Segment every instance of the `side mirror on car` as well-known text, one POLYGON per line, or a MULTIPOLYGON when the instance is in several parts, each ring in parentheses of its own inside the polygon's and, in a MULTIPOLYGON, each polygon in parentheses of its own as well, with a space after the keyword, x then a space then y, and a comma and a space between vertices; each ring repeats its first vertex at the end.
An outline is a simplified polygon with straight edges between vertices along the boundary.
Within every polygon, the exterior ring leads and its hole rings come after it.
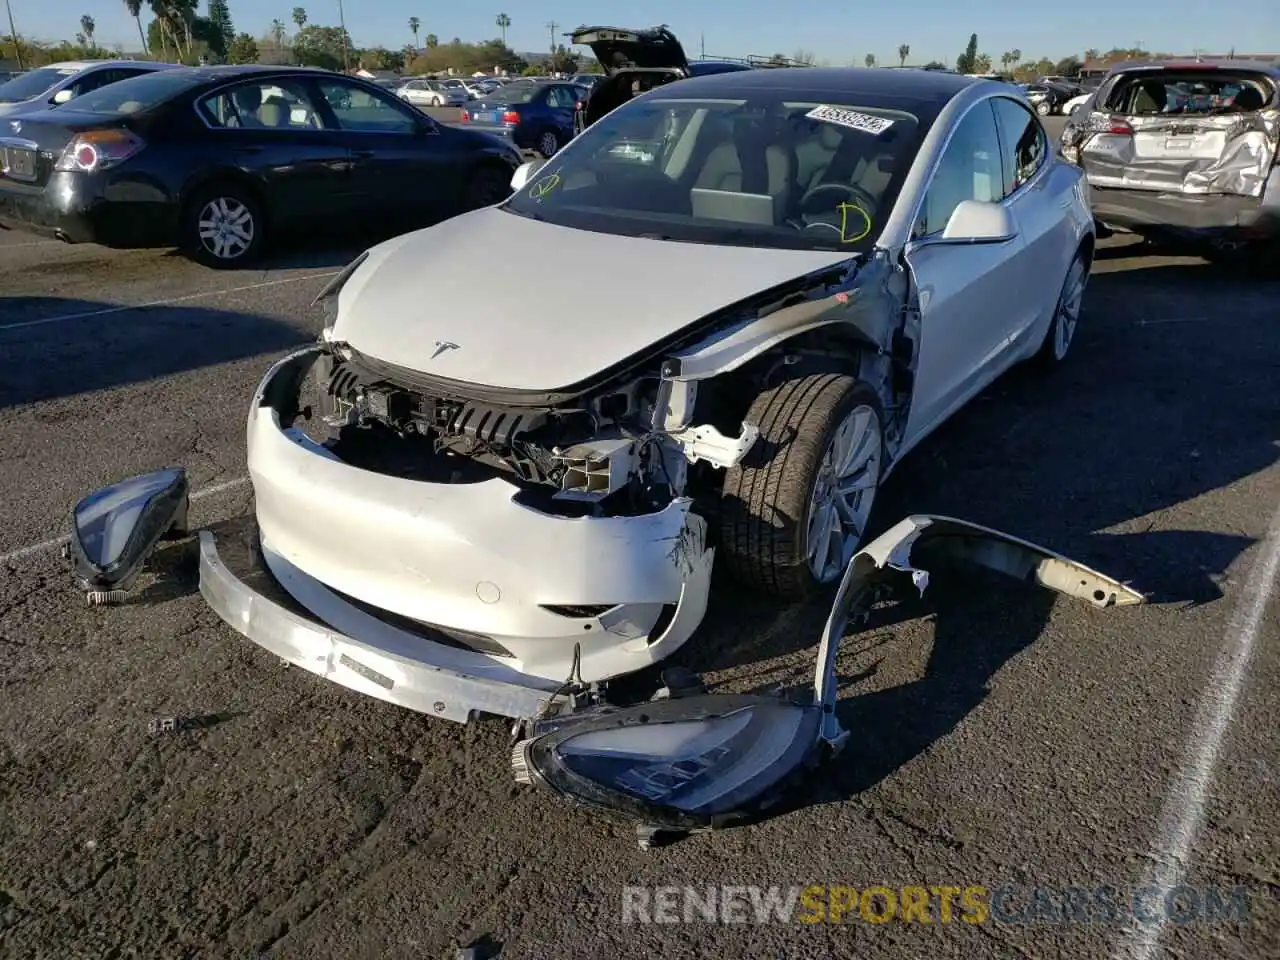
POLYGON ((546 163, 545 159, 525 161, 516 170, 511 179, 511 188, 513 192, 517 192, 527 185, 532 178, 546 163))
POLYGON ((64 88, 56 93, 53 98, 52 102, 56 105, 65 103, 74 98, 75 95, 73 90, 69 88, 64 88))
POLYGON ((1010 210, 1000 203, 969 199, 961 202, 952 213, 940 238, 943 242, 979 244, 1002 243, 1014 238, 1018 232, 1010 210))

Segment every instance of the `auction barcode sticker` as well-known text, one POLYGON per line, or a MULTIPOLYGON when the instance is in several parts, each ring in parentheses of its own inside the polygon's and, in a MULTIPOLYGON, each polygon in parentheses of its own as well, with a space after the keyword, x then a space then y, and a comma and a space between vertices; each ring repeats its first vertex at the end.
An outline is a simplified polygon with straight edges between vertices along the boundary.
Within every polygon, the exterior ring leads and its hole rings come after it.
POLYGON ((879 134, 890 128, 894 121, 889 119, 829 105, 822 105, 805 114, 807 118, 828 122, 873 134, 879 134))

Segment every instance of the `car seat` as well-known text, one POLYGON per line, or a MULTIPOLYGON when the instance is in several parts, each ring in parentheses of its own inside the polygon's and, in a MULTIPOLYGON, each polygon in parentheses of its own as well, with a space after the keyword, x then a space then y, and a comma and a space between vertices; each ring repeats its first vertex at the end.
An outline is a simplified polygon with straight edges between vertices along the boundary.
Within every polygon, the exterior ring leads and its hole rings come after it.
POLYGON ((234 113, 228 126, 251 127, 259 126, 258 111, 262 103, 262 92, 260 87, 256 85, 247 85, 232 91, 230 98, 234 109, 234 113))
POLYGON ((257 118, 260 125, 269 128, 287 127, 290 123, 290 106, 286 100, 278 96, 272 96, 263 101, 257 112, 257 118))
POLYGON ((1231 106, 1232 112, 1252 112, 1262 109, 1265 104, 1265 99, 1259 90, 1253 86, 1245 86, 1234 98, 1231 106))
POLYGON ((1134 99, 1134 104, 1132 109, 1134 114, 1157 114, 1163 112, 1167 104, 1167 89, 1163 83, 1149 81, 1141 84, 1134 99))
POLYGON ((784 218, 795 191, 795 158, 790 146, 781 141, 774 126, 756 119, 738 119, 733 125, 731 139, 724 140, 709 153, 694 184, 695 188, 773 196, 775 202, 775 219, 778 223, 784 218))

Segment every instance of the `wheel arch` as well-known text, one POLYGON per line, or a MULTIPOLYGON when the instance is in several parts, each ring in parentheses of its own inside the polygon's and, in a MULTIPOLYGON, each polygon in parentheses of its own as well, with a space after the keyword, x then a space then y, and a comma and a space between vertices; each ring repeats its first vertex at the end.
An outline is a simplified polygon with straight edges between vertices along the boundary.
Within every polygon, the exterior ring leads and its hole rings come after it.
POLYGON ((189 179, 180 192, 180 223, 184 223, 194 200, 210 187, 219 184, 231 184, 245 190, 258 206, 266 226, 270 226, 273 216, 273 211, 264 186, 258 179, 243 171, 233 167, 215 167, 200 172, 189 179))

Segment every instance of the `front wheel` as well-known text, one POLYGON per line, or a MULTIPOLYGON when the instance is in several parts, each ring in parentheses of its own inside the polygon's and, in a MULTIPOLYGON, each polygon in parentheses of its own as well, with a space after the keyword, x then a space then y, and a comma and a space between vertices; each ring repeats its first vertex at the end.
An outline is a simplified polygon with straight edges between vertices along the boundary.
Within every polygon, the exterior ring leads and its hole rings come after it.
POLYGON ((193 259, 207 266, 219 269, 235 268, 250 262, 257 257, 264 244, 265 220, 260 205, 246 189, 235 184, 217 184, 203 189, 193 196, 186 207, 181 230, 181 245, 193 259))
POLYGON ((511 172, 494 164, 485 164, 476 169, 468 182, 464 201, 467 211, 495 205, 503 201, 511 194, 511 172))
POLYGON ((726 472, 721 517, 721 550, 730 569, 740 581, 784 599, 803 600, 824 586, 839 580, 852 556, 862 544, 884 465, 883 415, 879 399, 871 386, 845 374, 817 374, 786 381, 760 393, 745 418, 759 427, 761 436, 743 461, 726 472))
POLYGON ((1035 107, 1037 113, 1041 116, 1046 116, 1050 115, 1052 108, 1048 101, 1042 101, 1037 103, 1035 107))

